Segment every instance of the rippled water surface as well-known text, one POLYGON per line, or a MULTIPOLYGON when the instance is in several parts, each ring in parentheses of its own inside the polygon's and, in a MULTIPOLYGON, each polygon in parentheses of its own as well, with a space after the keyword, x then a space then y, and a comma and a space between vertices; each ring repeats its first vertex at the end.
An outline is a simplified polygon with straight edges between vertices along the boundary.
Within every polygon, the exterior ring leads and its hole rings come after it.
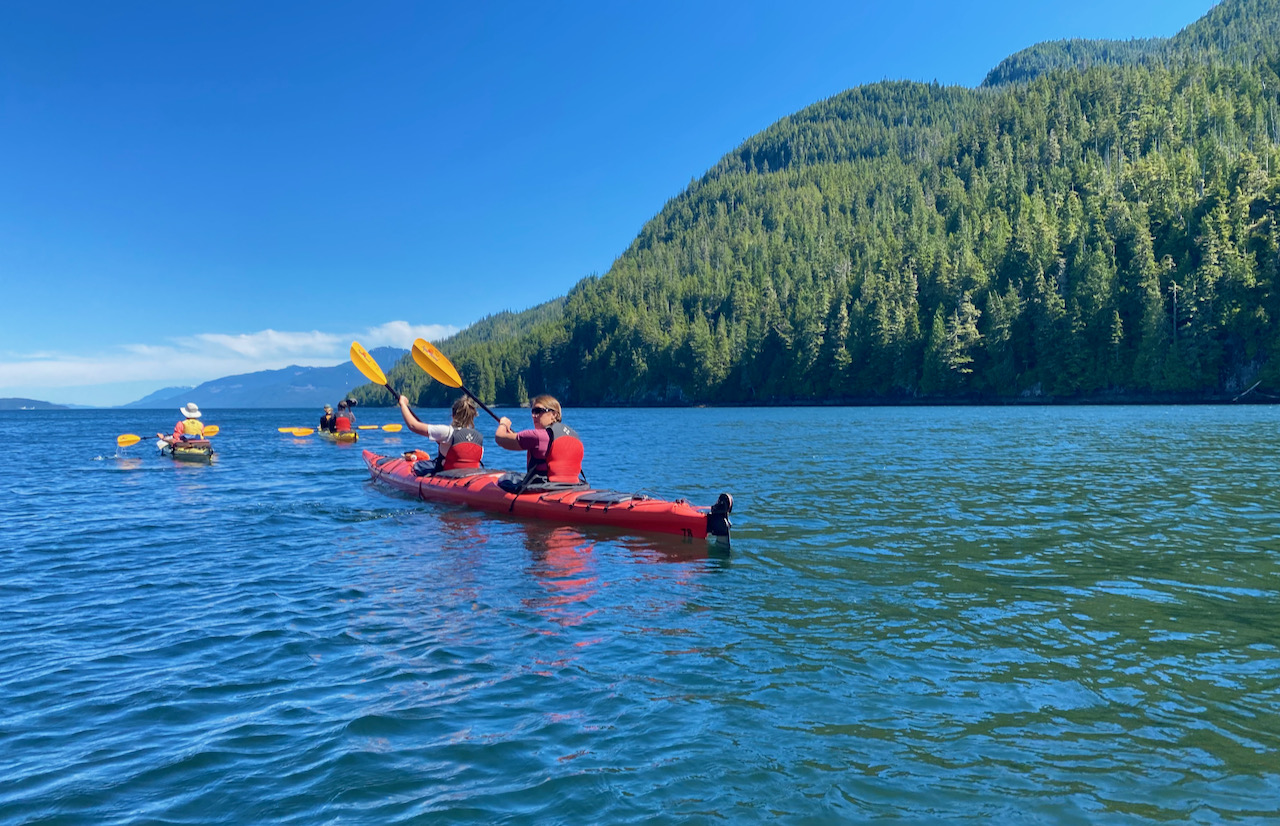
MULTIPOLYGON (((736 495, 733 548, 510 520, 394 496, 368 482, 359 447, 398 452, 423 440, 374 432, 354 448, 278 434, 277 426, 313 424, 314 411, 209 411, 220 459, 209 468, 158 458, 147 441, 116 453, 115 436, 171 428, 177 411, 0 412, 4 447, 0 491, 0 823, 826 823, 871 820, 1075 823, 1272 821, 1280 815, 1280 448, 1280 407, 568 410, 588 445, 587 472, 594 484, 710 502, 724 489, 736 495)), ((520 457, 489 445, 489 465, 516 469, 520 457)), ((394 411, 363 411, 361 423, 393 421, 394 411)))

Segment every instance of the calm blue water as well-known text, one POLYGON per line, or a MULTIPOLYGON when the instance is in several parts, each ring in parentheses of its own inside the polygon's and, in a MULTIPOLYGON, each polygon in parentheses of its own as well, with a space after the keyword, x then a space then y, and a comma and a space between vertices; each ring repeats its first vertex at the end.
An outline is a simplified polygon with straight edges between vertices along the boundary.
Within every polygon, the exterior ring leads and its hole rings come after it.
MULTIPOLYGON (((154 455, 149 440, 116 454, 115 436, 171 428, 177 411, 0 412, 5 447, 0 484, 0 823, 838 823, 890 817, 912 822, 1273 822, 1280 814, 1280 407, 569 410, 588 444, 587 473, 595 484, 710 501, 723 489, 736 494, 732 553, 709 553, 707 544, 522 523, 395 497, 368 483, 359 447, 396 452, 424 441, 376 432, 355 448, 277 434, 277 426, 312 425, 319 411, 206 411, 221 453, 213 467, 181 465, 154 455)), ((489 465, 516 469, 520 456, 490 447, 489 465)), ((393 411, 362 411, 361 423, 393 422, 393 411)))

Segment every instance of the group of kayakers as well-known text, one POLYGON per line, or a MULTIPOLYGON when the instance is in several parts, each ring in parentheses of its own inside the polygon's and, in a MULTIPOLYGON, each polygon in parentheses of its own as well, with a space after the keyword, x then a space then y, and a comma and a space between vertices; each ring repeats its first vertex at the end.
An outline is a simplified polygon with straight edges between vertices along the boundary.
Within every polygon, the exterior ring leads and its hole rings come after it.
POLYGON ((344 433, 353 431, 355 426, 355 416, 351 409, 357 402, 353 399, 345 399, 339 402, 336 413, 332 405, 324 404, 323 413, 319 423, 319 429, 323 431, 344 433))
MULTIPOLYGON (((553 396, 544 394, 533 397, 529 405, 534 427, 515 432, 509 418, 501 416, 494 438, 499 446, 509 450, 526 452, 526 473, 523 479, 504 480, 500 484, 513 490, 539 484, 577 484, 581 478, 584 447, 576 431, 563 423, 561 405, 553 396)), ((474 401, 468 396, 459 397, 452 405, 452 423, 448 425, 424 424, 411 410, 406 396, 400 395, 399 408, 408 429, 437 442, 438 452, 434 461, 420 461, 415 469, 420 475, 481 467, 483 456, 483 436, 474 426, 477 410, 474 401)))
MULTIPOLYGON (((523 479, 502 483, 513 488, 525 488, 532 484, 577 484, 581 478, 584 447, 576 431, 563 423, 561 405, 552 395, 543 394, 534 397, 530 404, 532 427, 515 432, 509 417, 501 417, 494 435, 495 443, 508 450, 526 452, 526 473, 523 479)), ((418 462, 420 475, 482 467, 484 450, 482 434, 474 427, 477 410, 475 402, 468 396, 459 397, 452 405, 450 425, 426 424, 419 420, 410 408, 407 396, 400 395, 399 407, 406 426, 413 432, 430 439, 437 444, 437 457, 418 462)), ((194 402, 179 409, 184 418, 176 424, 172 434, 157 433, 157 437, 171 444, 203 440, 204 432, 200 410, 194 402)), ((344 398, 335 409, 326 403, 320 422, 320 429, 339 433, 350 432, 355 428, 354 400, 344 398)))

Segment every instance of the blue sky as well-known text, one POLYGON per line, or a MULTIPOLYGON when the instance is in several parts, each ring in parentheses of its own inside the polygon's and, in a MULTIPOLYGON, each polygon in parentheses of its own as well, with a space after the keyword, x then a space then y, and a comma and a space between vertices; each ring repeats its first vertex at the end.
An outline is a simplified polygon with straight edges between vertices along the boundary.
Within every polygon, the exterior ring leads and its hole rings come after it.
POLYGON ((501 310, 519 310, 563 294, 585 275, 605 272, 662 204, 745 139, 795 110, 849 88, 886 78, 974 86, 1007 55, 1045 39, 1170 36, 1208 11, 1210 0, 1079 0, 1070 4, 1018 0, 862 2, 428 3, 390 2, 13 2, 0 7, 0 395, 102 406, 126 403, 161 387, 293 364, 335 365, 354 337, 370 347, 440 337, 501 310))

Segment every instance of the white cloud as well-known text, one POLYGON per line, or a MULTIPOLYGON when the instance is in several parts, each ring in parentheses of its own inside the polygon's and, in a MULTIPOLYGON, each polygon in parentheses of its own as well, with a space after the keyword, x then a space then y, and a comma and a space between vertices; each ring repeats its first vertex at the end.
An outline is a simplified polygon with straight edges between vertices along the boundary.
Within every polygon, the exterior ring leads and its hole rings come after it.
POLYGON ((413 325, 403 321, 393 321, 361 331, 344 333, 275 331, 270 329, 248 334, 203 333, 160 344, 139 343, 101 350, 92 355, 49 352, 6 355, 0 363, 0 396, 29 397, 75 403, 109 405, 126 403, 146 394, 135 392, 140 383, 154 385, 151 390, 174 385, 193 385, 224 376, 295 366, 331 366, 347 360, 350 342, 357 339, 367 348, 394 346, 407 349, 418 336, 433 341, 457 333, 457 328, 444 325, 413 325))
POLYGON ((455 334, 459 329, 445 325, 412 325, 403 321, 392 321, 368 330, 365 339, 361 339, 361 343, 367 348, 389 346, 409 349, 415 339, 422 338, 433 342, 455 334))
POLYGON ((235 335, 219 334, 199 334, 181 343, 193 349, 206 352, 224 350, 249 359, 265 359, 294 354, 308 356, 333 353, 344 339, 342 335, 323 333, 319 331, 301 332, 284 332, 268 329, 256 333, 235 335))

